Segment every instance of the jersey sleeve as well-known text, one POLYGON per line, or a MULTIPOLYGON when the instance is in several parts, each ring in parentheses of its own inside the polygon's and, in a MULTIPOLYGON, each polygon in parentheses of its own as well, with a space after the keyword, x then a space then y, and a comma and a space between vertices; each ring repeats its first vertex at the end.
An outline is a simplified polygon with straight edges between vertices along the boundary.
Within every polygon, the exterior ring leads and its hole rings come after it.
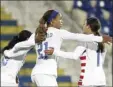
POLYGON ((26 50, 21 50, 17 52, 13 53, 15 52, 13 50, 15 49, 11 49, 10 51, 6 50, 4 51, 4 55, 10 58, 18 57, 18 56, 26 54, 28 51, 29 50, 24 49, 26 50))
POLYGON ((23 50, 34 47, 35 45, 35 34, 32 34, 28 40, 17 43, 14 47, 14 51, 22 50, 25 49, 23 50))
POLYGON ((53 55, 58 56, 63 58, 72 59, 78 59, 86 49, 86 48, 82 46, 78 46, 78 48, 77 46, 74 52, 66 52, 58 50, 55 50, 53 54, 53 55))
POLYGON ((34 39, 35 34, 32 34, 28 40, 20 42, 16 44, 15 45, 12 49, 8 50, 6 50, 4 51, 4 55, 10 58, 13 57, 18 57, 18 56, 26 54, 32 47, 33 49, 33 47, 35 44, 35 39, 34 41, 35 37, 34 39))
POLYGON ((60 30, 60 34, 62 38, 63 39, 67 39, 81 41, 82 41, 86 42, 84 41, 89 42, 95 42, 93 41, 98 42, 102 42, 103 40, 102 36, 96 36, 83 34, 75 33, 77 34, 69 32, 66 30, 60 30))

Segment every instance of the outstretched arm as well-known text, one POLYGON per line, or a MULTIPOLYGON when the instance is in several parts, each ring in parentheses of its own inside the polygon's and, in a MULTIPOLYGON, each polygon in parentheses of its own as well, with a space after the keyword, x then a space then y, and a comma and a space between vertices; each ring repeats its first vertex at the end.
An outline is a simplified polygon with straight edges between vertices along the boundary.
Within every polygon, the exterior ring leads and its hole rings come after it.
POLYGON ((14 52, 21 50, 29 49, 33 47, 34 45, 35 47, 35 34, 32 34, 28 40, 20 42, 15 45, 13 49, 14 52))
POLYGON ((24 51, 24 49, 16 52, 12 51, 15 49, 10 49, 12 50, 6 50, 4 51, 4 55, 10 58, 14 58, 19 56, 22 55, 26 54, 30 49, 25 49, 24 51))
POLYGON ((53 48, 49 50, 45 50, 45 53, 49 55, 53 55, 52 54, 56 56, 63 57, 61 58, 74 59, 78 59, 86 49, 85 47, 80 46, 76 47, 76 48, 74 52, 66 52, 59 50, 54 50, 53 48))
POLYGON ((15 45, 15 51, 17 51, 23 49, 27 49, 32 47, 35 46, 35 43, 39 43, 38 44, 42 43, 42 40, 43 42, 46 38, 46 32, 42 30, 44 29, 41 28, 36 30, 39 30, 35 32, 37 33, 33 33, 28 40, 18 43, 15 45))
POLYGON ((69 32, 65 30, 60 30, 60 34, 63 39, 67 39, 70 40, 68 39, 80 41, 92 42, 96 41, 94 42, 106 42, 104 43, 112 42, 112 38, 107 35, 100 36, 96 36, 83 34, 75 33, 77 34, 69 32))

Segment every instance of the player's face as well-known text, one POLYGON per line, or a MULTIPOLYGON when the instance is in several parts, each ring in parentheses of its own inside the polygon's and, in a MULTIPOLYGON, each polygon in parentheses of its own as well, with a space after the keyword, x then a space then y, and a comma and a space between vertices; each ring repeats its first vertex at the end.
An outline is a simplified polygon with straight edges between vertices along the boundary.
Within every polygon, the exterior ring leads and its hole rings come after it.
POLYGON ((59 29, 62 27, 63 23, 62 19, 62 15, 60 14, 58 14, 55 19, 53 19, 52 23, 54 27, 55 27, 59 29))

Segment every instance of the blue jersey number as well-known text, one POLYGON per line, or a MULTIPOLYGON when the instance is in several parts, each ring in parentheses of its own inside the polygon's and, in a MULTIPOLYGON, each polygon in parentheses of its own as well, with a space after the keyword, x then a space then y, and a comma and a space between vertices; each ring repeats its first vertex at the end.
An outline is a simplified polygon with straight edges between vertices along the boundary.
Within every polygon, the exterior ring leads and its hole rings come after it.
POLYGON ((100 53, 98 51, 97 56, 97 68, 100 64, 100 53))
POLYGON ((48 42, 43 43, 45 44, 40 44, 39 47, 38 51, 39 55, 39 59, 47 59, 49 57, 44 53, 40 53, 43 51, 48 49, 48 42))

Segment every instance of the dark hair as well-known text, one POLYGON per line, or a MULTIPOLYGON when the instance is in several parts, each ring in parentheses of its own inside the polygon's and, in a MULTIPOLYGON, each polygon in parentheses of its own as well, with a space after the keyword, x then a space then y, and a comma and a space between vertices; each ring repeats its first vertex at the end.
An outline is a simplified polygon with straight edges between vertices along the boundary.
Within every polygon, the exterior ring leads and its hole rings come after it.
POLYGON ((51 12, 55 10, 49 10, 45 13, 44 14, 42 17, 39 21, 39 26, 36 28, 35 35, 38 33, 39 29, 42 29, 46 31, 47 29, 46 25, 45 27, 46 22, 48 26, 49 24, 47 21, 51 14, 53 13, 51 12))
MULTIPOLYGON (((95 35, 100 36, 99 30, 101 26, 99 20, 98 19, 94 17, 91 17, 87 19, 87 25, 89 25, 91 29, 92 33, 93 31, 95 35)), ((100 43, 99 41, 98 46, 97 52, 102 52, 100 53, 104 52, 104 45, 101 41, 100 43)))
MULTIPOLYGON (((47 26, 51 23, 48 23, 48 19, 51 15, 54 10, 47 10, 49 11, 45 12, 41 19, 39 21, 39 25, 36 29, 35 33, 35 37, 36 37, 36 36, 40 29, 42 29, 46 34, 47 36, 46 30, 47 32, 47 27, 44 25, 47 24, 47 26)), ((36 42, 36 38, 35 38, 35 42, 36 42)))
POLYGON ((40 24, 44 25, 47 24, 47 27, 50 23, 49 24, 48 19, 51 15, 54 10, 48 10, 48 11, 44 13, 44 14, 40 20, 40 22, 39 20, 40 24))
POLYGON ((13 39, 9 42, 7 46, 3 48, 2 53, 6 50, 8 50, 14 47, 15 44, 19 42, 27 40, 31 35, 32 33, 31 32, 27 30, 22 30, 24 31, 21 31, 18 35, 13 37, 13 39))

